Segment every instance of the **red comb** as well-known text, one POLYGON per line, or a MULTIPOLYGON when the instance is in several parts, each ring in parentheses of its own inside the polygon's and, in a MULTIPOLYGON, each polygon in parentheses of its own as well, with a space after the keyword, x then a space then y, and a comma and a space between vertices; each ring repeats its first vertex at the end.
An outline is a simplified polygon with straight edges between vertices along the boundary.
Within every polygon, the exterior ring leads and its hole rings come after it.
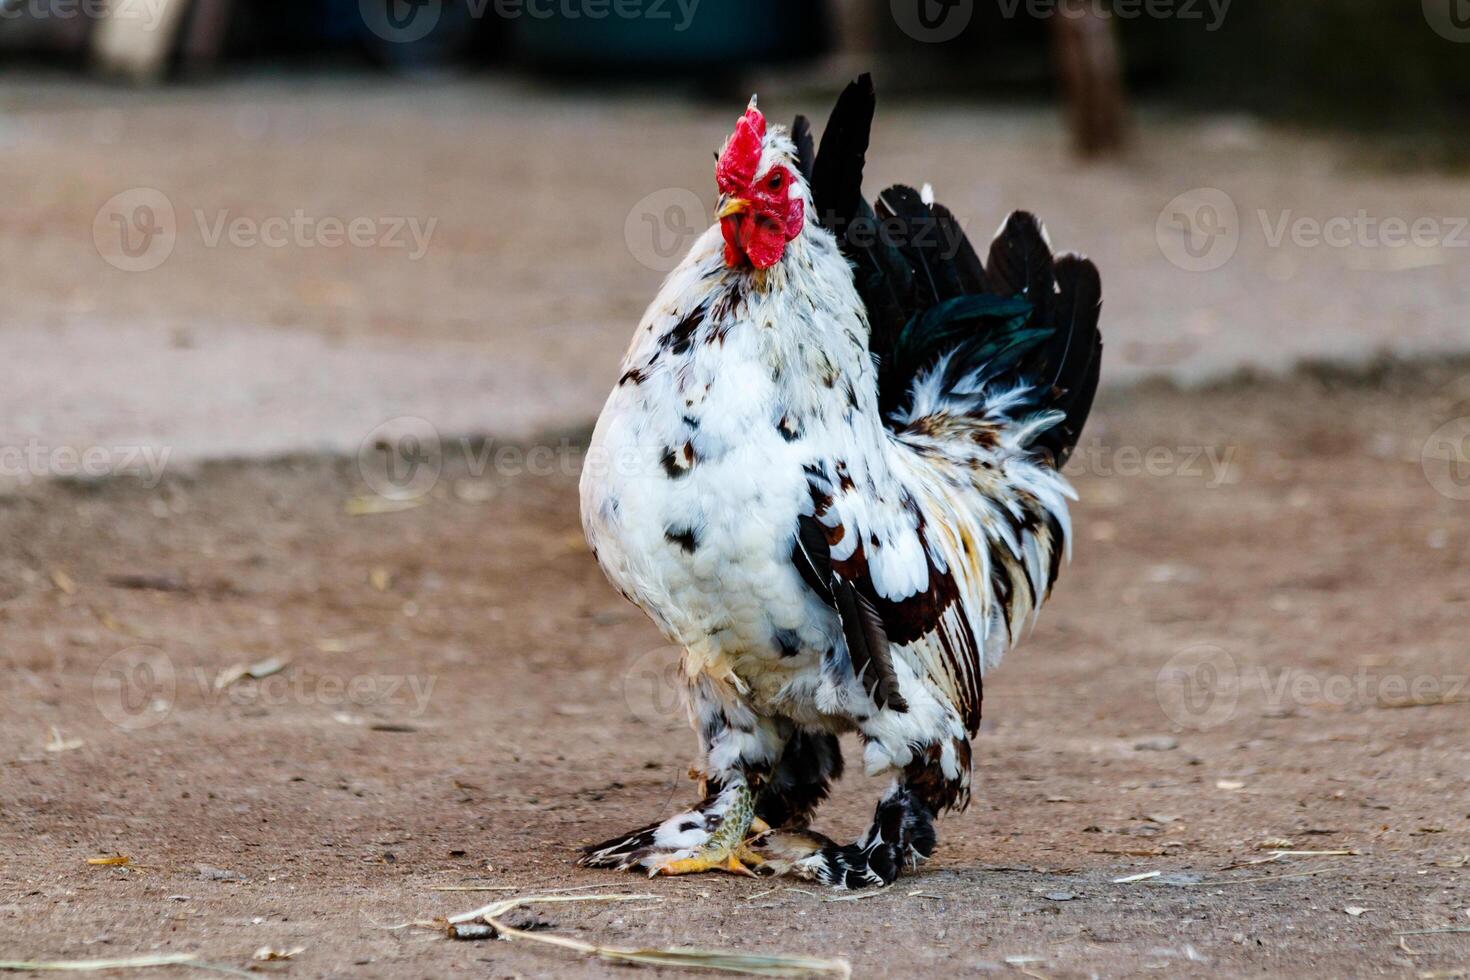
POLYGON ((717 182, 722 193, 733 194, 747 188, 754 179, 759 165, 766 128, 765 118, 751 100, 752 104, 738 122, 735 130, 719 159, 716 170, 717 182))

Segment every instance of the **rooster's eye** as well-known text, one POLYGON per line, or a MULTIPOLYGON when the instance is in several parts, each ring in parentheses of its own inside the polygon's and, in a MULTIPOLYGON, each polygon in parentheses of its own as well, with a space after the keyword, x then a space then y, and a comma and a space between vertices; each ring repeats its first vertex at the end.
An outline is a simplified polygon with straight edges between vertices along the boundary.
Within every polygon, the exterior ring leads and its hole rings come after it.
POLYGON ((769 176, 767 183, 768 188, 773 191, 777 191, 781 189, 783 182, 783 175, 780 171, 776 171, 769 176))

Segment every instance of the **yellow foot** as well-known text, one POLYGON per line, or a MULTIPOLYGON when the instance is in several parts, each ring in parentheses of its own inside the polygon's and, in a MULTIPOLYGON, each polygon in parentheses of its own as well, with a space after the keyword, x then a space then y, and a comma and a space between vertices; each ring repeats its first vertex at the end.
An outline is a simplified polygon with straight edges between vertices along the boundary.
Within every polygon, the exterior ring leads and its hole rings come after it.
POLYGON ((764 859, 746 846, 742 845, 732 851, 719 848, 707 849, 690 858, 669 859, 651 866, 650 876, 671 876, 700 873, 711 871, 721 871, 751 877, 759 876, 753 869, 764 863, 764 859))

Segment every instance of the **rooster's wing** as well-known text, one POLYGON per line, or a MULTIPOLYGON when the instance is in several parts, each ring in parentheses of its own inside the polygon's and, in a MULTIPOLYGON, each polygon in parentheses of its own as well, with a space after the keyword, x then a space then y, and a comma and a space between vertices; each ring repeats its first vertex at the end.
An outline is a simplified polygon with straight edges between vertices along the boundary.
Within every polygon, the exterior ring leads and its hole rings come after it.
MULTIPOLYGON (((980 718, 981 672, 998 660, 1049 592, 1067 547, 1069 487, 1057 472, 1076 445, 1096 391, 1101 360, 1100 279, 1090 260, 1070 255, 1054 260, 1039 221, 1022 211, 1007 218, 983 263, 951 212, 908 187, 890 187, 872 208, 862 196, 862 180, 875 101, 871 78, 862 76, 839 99, 810 170, 815 211, 848 257, 870 326, 870 348, 878 363, 878 401, 890 435, 882 461, 904 489, 899 500, 875 499, 861 481, 817 467, 811 474, 812 514, 799 530, 794 561, 841 615, 855 672, 868 679, 876 702, 902 711, 893 665, 895 654, 928 678, 975 732, 980 718)), ((804 171, 810 130, 801 119, 796 127, 804 171)))

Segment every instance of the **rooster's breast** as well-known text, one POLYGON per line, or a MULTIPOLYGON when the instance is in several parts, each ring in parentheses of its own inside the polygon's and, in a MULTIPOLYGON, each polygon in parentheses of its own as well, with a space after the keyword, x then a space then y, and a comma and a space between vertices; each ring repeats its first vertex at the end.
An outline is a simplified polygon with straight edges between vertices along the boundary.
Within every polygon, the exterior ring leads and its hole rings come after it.
POLYGON ((670 640, 688 649, 687 668, 693 673, 734 675, 755 700, 788 713, 818 681, 822 656, 841 640, 837 617, 805 584, 791 559, 798 518, 809 496, 803 456, 780 432, 778 406, 766 394, 760 375, 733 361, 701 378, 697 371, 675 369, 625 378, 611 395, 597 425, 582 480, 582 509, 587 538, 607 576, 628 598, 645 610, 670 640))

